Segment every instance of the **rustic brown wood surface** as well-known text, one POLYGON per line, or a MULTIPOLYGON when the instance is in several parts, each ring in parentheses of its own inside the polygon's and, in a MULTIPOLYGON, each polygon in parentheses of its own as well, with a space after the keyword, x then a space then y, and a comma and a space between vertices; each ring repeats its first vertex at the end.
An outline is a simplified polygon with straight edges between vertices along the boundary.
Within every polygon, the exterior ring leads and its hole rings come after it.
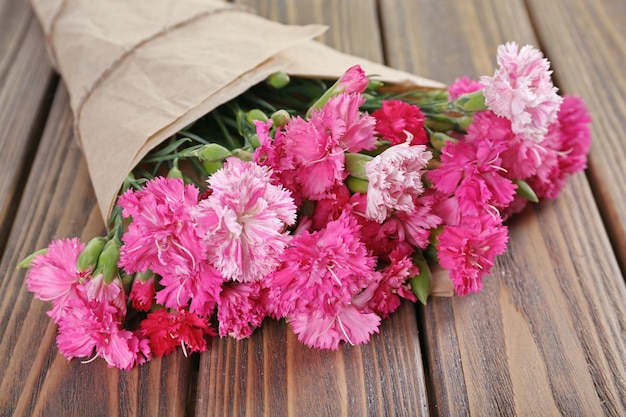
POLYGON ((14 267, 27 254, 46 245, 53 238, 78 236, 86 240, 104 231, 81 152, 72 136, 72 120, 64 87, 57 80, 44 53, 43 37, 26 1, 0 0, 0 295, 0 416, 202 416, 471 415, 570 416, 626 416, 626 293, 622 269, 626 263, 626 97, 626 4, 620 0, 437 1, 423 0, 240 0, 265 17, 288 23, 323 23, 331 27, 320 40, 338 49, 448 83, 460 75, 477 76, 493 72, 497 44, 510 40, 538 45, 553 63, 554 78, 563 93, 581 95, 592 111, 594 141, 588 173, 575 176, 559 199, 528 208, 510 223, 509 251, 500 257, 481 294, 461 298, 436 298, 420 309, 406 303, 365 346, 343 346, 337 353, 305 349, 283 322, 268 322, 247 341, 213 338, 206 353, 187 359, 179 352, 126 373, 107 368, 102 360, 85 365, 58 355, 55 343, 56 329, 45 314, 48 305, 33 299, 24 286, 25 272, 14 267))

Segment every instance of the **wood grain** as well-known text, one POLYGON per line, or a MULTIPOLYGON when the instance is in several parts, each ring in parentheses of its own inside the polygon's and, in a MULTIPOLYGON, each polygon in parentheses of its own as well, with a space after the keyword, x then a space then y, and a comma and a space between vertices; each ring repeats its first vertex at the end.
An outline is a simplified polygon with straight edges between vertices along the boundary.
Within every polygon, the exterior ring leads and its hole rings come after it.
POLYGON ((556 81, 562 90, 583 97, 589 107, 594 119, 592 130, 594 139, 589 162, 589 179, 623 272, 626 270, 626 171, 624 167, 626 155, 626 77, 624 69, 626 65, 626 2, 602 0, 593 2, 580 0, 537 1, 531 0, 529 4, 531 15, 539 38, 547 55, 558 70, 555 74, 556 81))
POLYGON ((57 352, 55 341, 56 327, 44 313, 50 306, 33 298, 24 285, 25 271, 14 269, 18 262, 33 251, 46 246, 51 239, 78 236, 85 240, 101 234, 104 230, 83 157, 72 135, 72 119, 66 91, 61 87, 56 96, 19 208, 0 267, 0 335, 0 415, 29 416, 117 416, 138 415, 181 416, 185 414, 189 386, 190 362, 179 352, 163 360, 156 360, 127 373, 109 368, 100 360, 84 366, 77 358, 69 362, 57 352))
POLYGON ((41 134, 52 97, 52 87, 55 83, 56 78, 45 56, 45 52, 41 39, 41 30, 29 10, 25 1, 11 1, 0 5, 0 124, 2 130, 0 140, 0 257, 4 249, 26 177, 41 134))
MULTIPOLYGON (((581 174, 573 178, 565 192, 555 202, 546 201, 526 211, 510 223, 509 249, 486 279, 484 291, 477 295, 434 300, 422 311, 432 412, 438 415, 625 415, 626 408, 622 393, 626 391, 626 370, 623 359, 626 355, 626 293, 624 282, 586 178, 581 174)), ((493 73, 496 46, 508 40, 539 45, 523 2, 503 2, 480 0, 475 2, 383 0, 381 6, 384 44, 389 65, 448 82, 461 75, 475 76, 493 73), (431 24, 438 16, 441 26, 431 24)), ((563 79, 564 73, 577 70, 553 61, 556 78, 563 79)), ((594 78, 591 71, 577 74, 582 79, 594 78)), ((607 122, 601 118, 595 122, 602 125, 607 122)))
MULTIPOLYGON (((266 321, 249 340, 213 339, 208 352, 201 355, 196 407, 196 416, 357 416, 361 415, 390 416, 427 416, 428 411, 414 305, 407 303, 389 319, 384 320, 378 335, 373 336, 369 344, 360 346, 343 345, 337 352, 322 351, 308 348, 299 342, 284 322, 266 321)), ((319 23, 331 25, 329 32, 322 39, 335 48, 379 61, 382 56, 377 29, 377 18, 375 2, 355 0, 338 2, 320 1, 250 1, 245 3, 267 17, 287 23, 319 23)))

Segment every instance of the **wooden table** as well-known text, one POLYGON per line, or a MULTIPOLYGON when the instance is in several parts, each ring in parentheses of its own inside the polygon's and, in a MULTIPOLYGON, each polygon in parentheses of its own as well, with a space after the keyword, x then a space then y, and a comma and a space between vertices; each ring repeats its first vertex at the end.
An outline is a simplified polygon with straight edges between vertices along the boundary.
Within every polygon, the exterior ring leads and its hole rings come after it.
POLYGON ((86 365, 59 356, 55 343, 56 328, 44 313, 49 306, 31 297, 24 285, 25 270, 15 270, 18 261, 54 238, 78 236, 85 240, 104 231, 81 152, 72 135, 72 120, 66 90, 49 64, 38 23, 25 0, 0 0, 0 414, 22 416, 204 416, 221 415, 262 416, 415 415, 626 416, 626 291, 623 272, 626 265, 626 78, 626 3, 622 0, 246 0, 259 14, 286 23, 322 23, 331 26, 322 41, 338 49, 447 83, 464 74, 474 77, 494 71, 496 46, 508 40, 538 45, 552 62, 555 81, 563 93, 582 95, 593 114, 594 141, 587 173, 576 175, 560 198, 529 208, 510 223, 509 251, 500 257, 482 293, 464 298, 438 298, 422 309, 408 304, 384 323, 379 334, 367 346, 344 346, 336 353, 304 348, 283 322, 268 322, 247 341, 213 338, 206 353, 188 359, 180 352, 127 372, 107 369, 103 360, 86 365))

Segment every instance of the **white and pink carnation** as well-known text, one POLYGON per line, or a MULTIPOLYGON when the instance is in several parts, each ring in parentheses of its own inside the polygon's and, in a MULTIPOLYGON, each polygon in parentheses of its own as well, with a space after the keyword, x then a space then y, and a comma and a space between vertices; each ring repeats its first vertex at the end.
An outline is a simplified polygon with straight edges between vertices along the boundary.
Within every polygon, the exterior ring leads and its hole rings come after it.
POLYGON ((422 175, 427 164, 432 157, 432 153, 423 145, 410 146, 407 142, 389 148, 366 164, 365 169, 369 182, 367 196, 366 216, 380 223, 386 220, 393 211, 412 212, 415 208, 414 199, 418 197, 423 191, 422 175))
POLYGON ((521 134, 538 142, 542 141, 546 134, 548 127, 556 118, 562 99, 557 93, 557 89, 553 84, 550 77, 549 61, 545 59, 540 51, 529 45, 524 46, 520 49, 514 41, 500 46, 497 52, 497 61, 499 65, 495 72, 493 77, 483 76, 480 80, 484 88, 485 103, 495 113, 510 120, 514 133, 521 134))
POLYGON ((201 201, 194 211, 198 233, 204 243, 208 260, 226 279, 243 282, 253 282, 272 272, 278 265, 282 254, 289 240, 289 235, 285 231, 286 226, 294 224, 296 217, 296 207, 288 191, 282 187, 272 184, 270 169, 251 162, 245 162, 236 158, 228 158, 224 168, 211 176, 208 181, 212 194, 206 199, 201 201))

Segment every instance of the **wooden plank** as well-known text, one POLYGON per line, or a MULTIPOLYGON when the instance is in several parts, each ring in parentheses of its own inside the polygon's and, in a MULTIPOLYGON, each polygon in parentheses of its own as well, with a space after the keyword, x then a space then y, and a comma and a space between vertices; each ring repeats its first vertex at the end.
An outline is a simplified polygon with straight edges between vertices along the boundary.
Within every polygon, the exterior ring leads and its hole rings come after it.
MULTIPOLYGON (((434 300, 422 311, 432 411, 440 415, 625 415, 626 409, 623 394, 626 390, 626 370, 623 359, 626 355, 626 291, 620 271, 586 178, 579 173, 556 201, 545 201, 511 221, 508 253, 499 258, 481 294, 434 300)), ((493 73, 496 45, 509 40, 537 44, 523 2, 461 1, 381 0, 384 44, 389 65, 448 82, 461 75, 475 76, 493 73), (432 25, 437 19, 442 26, 432 25)), ((593 73, 583 72, 580 79, 596 79, 593 73)), ((605 124, 602 115, 596 115, 596 123, 605 124)), ((563 69, 557 66, 555 73, 558 80, 563 69)), ((603 89, 598 79, 594 86, 603 89)), ((578 93, 571 85, 569 93, 578 93)))
POLYGON ((26 177, 43 127, 52 96, 52 86, 56 79, 45 55, 45 51, 41 41, 41 31, 27 6, 21 7, 25 2, 13 1, 0 6, 0 124, 3 132, 0 136, 0 209, 0 257, 3 251, 26 177))
POLYGON ((626 2, 617 0, 604 0, 591 2, 580 0, 537 1, 533 0, 528 2, 535 26, 545 51, 558 71, 556 75, 557 82, 564 91, 571 91, 583 97, 590 108, 595 121, 591 128, 595 140, 590 152, 589 177, 592 188, 623 271, 626 270, 626 171, 623 166, 626 159, 626 78, 624 71, 626 64, 626 2))
POLYGON ((179 352, 163 360, 157 360, 128 372, 108 369, 102 359, 85 366, 77 359, 68 361, 58 353, 55 342, 56 327, 44 313, 50 306, 33 298, 24 285, 25 271, 14 269, 18 262, 33 251, 46 246, 52 238, 79 236, 84 240, 102 234, 104 230, 82 154, 72 134, 72 120, 66 90, 59 88, 14 222, 0 267, 0 291, 3 295, 0 301, 0 415, 28 416, 39 415, 131 416, 138 415, 183 416, 185 412, 189 386, 190 362, 179 352))
MULTIPOLYGON (((249 340, 213 339, 209 351, 201 355, 196 404, 196 416, 228 416, 232 415, 271 416, 282 415, 305 416, 365 415, 426 416, 428 412, 414 305, 406 304, 390 318, 383 321, 379 335, 374 335, 368 346, 343 346, 336 352, 321 351, 307 348, 299 342, 284 322, 266 321, 249 340)), ((332 26, 323 40, 340 50, 360 54, 369 59, 380 61, 381 54, 375 2, 358 0, 337 2, 319 0, 310 2, 261 0, 244 2, 255 8, 261 15, 287 23, 324 23, 332 26)))
POLYGON ((2 0, 0 3, 0 85, 4 84, 4 79, 7 73, 13 66, 13 62, 20 48, 21 43, 28 29, 29 23, 32 19, 32 14, 28 2, 16 0, 2 0))

